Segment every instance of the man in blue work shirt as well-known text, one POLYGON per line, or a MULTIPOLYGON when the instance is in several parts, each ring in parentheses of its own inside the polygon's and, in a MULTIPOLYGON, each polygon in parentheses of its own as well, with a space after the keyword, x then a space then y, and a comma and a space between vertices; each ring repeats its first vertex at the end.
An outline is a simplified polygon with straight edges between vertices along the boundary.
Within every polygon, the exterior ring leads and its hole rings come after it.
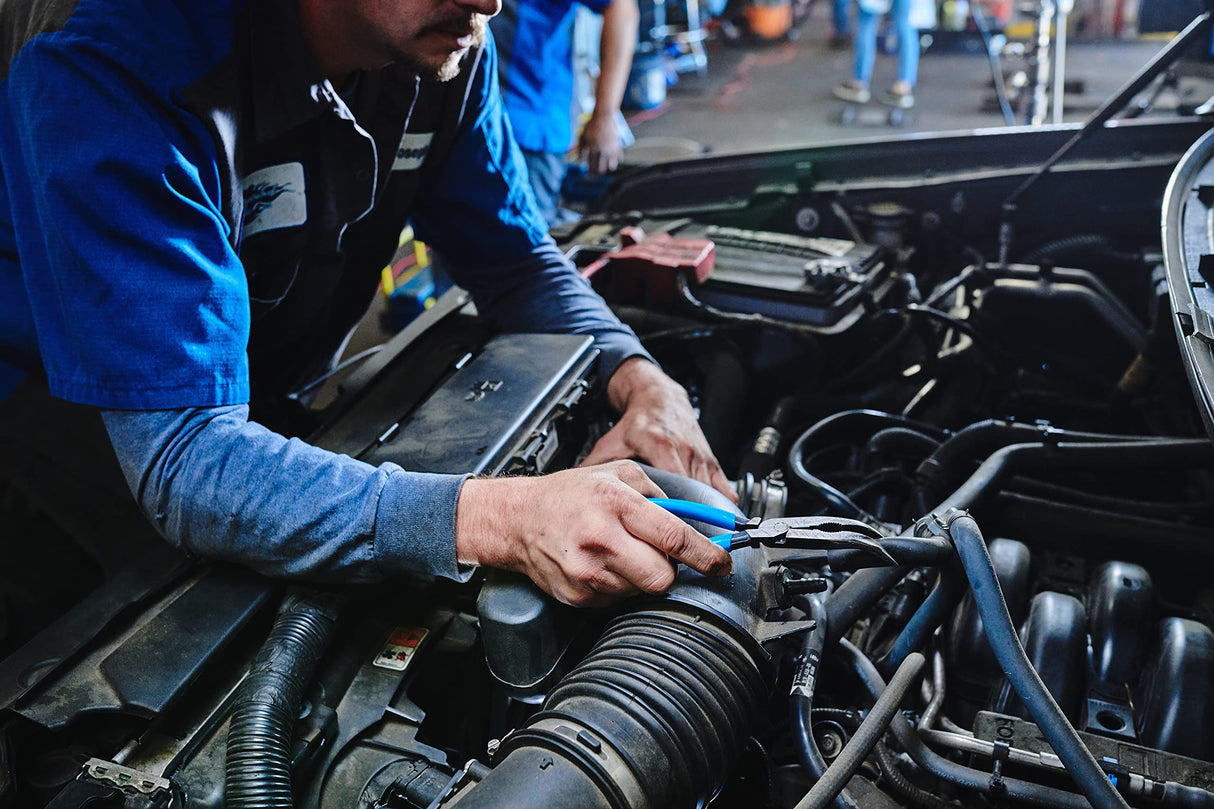
POLYGON ((729 570, 729 555, 645 499, 659 490, 629 461, 590 466, 538 478, 484 479, 412 473, 391 464, 374 467, 273 432, 277 402, 331 356, 367 306, 404 222, 442 253, 456 280, 472 292, 481 312, 503 329, 591 333, 600 349, 607 396, 622 416, 586 459, 591 464, 634 456, 729 490, 683 391, 662 372, 554 247, 523 188, 523 166, 501 109, 493 47, 483 32, 499 0, 238 0, 177 4, 130 0, 52 0, 0 5, 0 359, 10 389, 0 405, 0 479, 51 518, 94 539, 131 530, 140 511, 158 533, 191 555, 242 563, 267 574, 347 581, 375 581, 411 570, 465 578, 473 564, 520 570, 567 603, 599 604, 634 593, 663 591, 674 579, 668 555, 712 574, 729 570), (123 497, 106 497, 115 477, 130 487, 123 497))
MULTIPOLYGON (((574 77, 571 46, 572 30, 578 4, 570 0, 504 0, 503 12, 490 23, 501 55, 499 74, 505 106, 528 169, 530 182, 540 213, 551 226, 560 221, 561 185, 567 169, 566 157, 574 143, 572 120, 574 77)), ((616 170, 624 149, 618 119, 637 39, 639 16, 637 0, 578 0, 582 5, 603 16, 599 47, 599 75, 596 82, 593 111, 582 128, 577 143, 578 157, 586 162, 589 174, 596 175, 616 170)))

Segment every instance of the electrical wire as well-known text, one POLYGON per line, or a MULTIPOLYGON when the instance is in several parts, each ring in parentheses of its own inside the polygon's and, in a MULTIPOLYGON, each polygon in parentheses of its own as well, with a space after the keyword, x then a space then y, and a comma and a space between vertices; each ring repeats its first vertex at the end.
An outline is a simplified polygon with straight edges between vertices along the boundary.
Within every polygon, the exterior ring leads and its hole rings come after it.
MULTIPOLYGON (((805 596, 796 598, 795 603, 804 609, 815 623, 815 627, 805 634, 801 654, 793 681, 791 697, 793 720, 798 757, 803 768, 815 781, 822 778, 828 770, 828 766, 817 744, 812 727, 815 710, 813 705, 822 652, 825 645, 828 621, 827 613, 820 598, 813 596, 805 596)), ((846 788, 842 788, 832 801, 834 809, 858 809, 857 803, 848 795, 846 788)))
POLYGON ((798 453, 790 453, 792 471, 798 479, 821 497, 829 507, 845 516, 853 518, 882 529, 886 528, 885 523, 858 505, 845 493, 809 472, 805 467, 798 453))
POLYGON ((334 366, 302 387, 288 394, 288 398, 298 399, 307 395, 335 375, 355 364, 373 356, 383 349, 384 345, 377 345, 363 350, 334 366))
POLYGON ((936 795, 913 784, 898 768, 893 754, 883 741, 879 741, 875 748, 878 764, 883 777, 891 789, 908 802, 924 809, 957 809, 957 804, 936 795))
POLYGON ((902 416, 874 410, 860 409, 840 412, 819 421, 800 434, 790 447, 787 458, 788 466, 794 477, 814 491, 832 507, 846 515, 865 522, 876 527, 886 528, 886 524, 854 502, 848 495, 809 472, 804 461, 804 449, 809 442, 835 430, 852 426, 853 422, 875 422, 888 426, 898 426, 913 429, 930 436, 943 435, 943 431, 932 425, 902 416))
POLYGON ((813 786, 805 797, 796 805, 795 809, 825 809, 855 774, 888 728, 898 711, 900 704, 914 685, 925 662, 924 655, 913 652, 901 665, 864 720, 824 775, 813 786))
POLYGON ((770 317, 757 313, 740 313, 723 310, 699 300, 691 290, 687 277, 683 274, 678 274, 676 283, 681 299, 697 310, 715 319, 733 323, 743 323, 763 326, 791 334, 801 339, 813 342, 817 348, 817 333, 811 326, 770 317))

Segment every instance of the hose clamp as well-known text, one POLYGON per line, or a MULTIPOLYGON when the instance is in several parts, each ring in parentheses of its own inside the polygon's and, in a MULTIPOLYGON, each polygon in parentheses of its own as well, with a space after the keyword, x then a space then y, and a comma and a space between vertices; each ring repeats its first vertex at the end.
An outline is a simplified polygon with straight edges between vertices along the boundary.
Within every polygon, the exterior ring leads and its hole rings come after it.
POLYGON ((1010 746, 1006 741, 995 740, 993 744, 992 756, 994 763, 994 768, 989 783, 990 793, 1001 795, 1006 794, 1007 786, 1003 778, 1003 764, 1010 759, 1010 746))

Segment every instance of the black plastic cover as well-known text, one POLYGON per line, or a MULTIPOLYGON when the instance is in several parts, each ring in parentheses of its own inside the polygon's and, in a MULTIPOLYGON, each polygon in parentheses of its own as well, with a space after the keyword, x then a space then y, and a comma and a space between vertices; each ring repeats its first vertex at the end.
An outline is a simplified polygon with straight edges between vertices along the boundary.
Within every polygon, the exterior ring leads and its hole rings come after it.
POLYGON ((457 474, 496 473, 529 444, 535 443, 541 453, 556 450, 544 440, 555 440, 555 434, 539 435, 540 428, 548 427, 550 412, 578 392, 573 389, 581 385, 597 353, 589 336, 555 334, 507 334, 492 339, 481 352, 457 370, 433 394, 399 422, 386 424, 376 447, 359 457, 375 465, 390 460, 412 471, 457 474))
MULTIPOLYGON (((1078 722, 1083 705, 1087 646, 1087 621, 1083 604, 1075 597, 1052 591, 1044 591, 1034 596, 1030 606, 1029 615, 1020 633, 1027 656, 1049 691, 1073 725, 1078 722)), ((1030 718, 1028 711, 1014 695, 1009 701, 1008 713, 1030 718)))
POLYGON ((1185 618, 1171 617, 1161 621, 1158 626, 1153 664, 1148 672, 1139 725, 1140 736, 1144 744, 1181 755, 1209 760, 1214 758, 1214 632, 1205 625, 1185 618))
POLYGON ((1139 565, 1116 561, 1102 564, 1092 577, 1087 597, 1092 651, 1092 665, 1095 676, 1104 683, 1115 686, 1135 686, 1142 671, 1145 651, 1153 621, 1154 601, 1154 588, 1148 571, 1139 565))
POLYGON ((274 590, 273 583, 240 568, 219 565, 204 571, 169 595, 157 607, 143 612, 128 630, 116 638, 101 642, 86 656, 46 682, 51 686, 28 696, 17 708, 25 717, 48 728, 64 727, 86 712, 119 711, 146 717, 158 716, 202 676, 207 667, 268 602, 274 590))
POLYGON ((584 612, 559 603, 546 595, 524 575, 500 570, 493 570, 478 594, 477 611, 482 629, 486 663, 493 676, 514 693, 522 695, 541 693, 565 670, 558 665, 566 657, 579 628, 585 623, 584 612))

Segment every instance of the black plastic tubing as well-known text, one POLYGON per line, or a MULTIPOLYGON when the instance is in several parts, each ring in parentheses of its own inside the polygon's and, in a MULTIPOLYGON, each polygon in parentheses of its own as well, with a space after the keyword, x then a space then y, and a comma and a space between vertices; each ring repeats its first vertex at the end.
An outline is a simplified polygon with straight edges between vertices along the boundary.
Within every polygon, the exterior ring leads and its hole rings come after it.
POLYGON ((924 655, 913 651, 903 662, 860 726, 823 777, 818 780, 803 799, 796 805, 795 809, 825 809, 842 790, 889 727, 903 699, 918 680, 918 676, 925 662, 924 655))
MULTIPOLYGON (((936 753, 925 744, 905 717, 896 714, 891 724, 892 731, 913 761, 922 768, 942 779, 962 787, 992 795, 996 794, 993 774, 957 763, 936 753)), ((1019 779, 1004 776, 999 782, 998 795, 1050 809, 1091 809, 1088 801, 1081 795, 1019 779)), ((841 639, 837 647, 853 668, 870 694, 875 698, 883 693, 886 685, 874 663, 850 642, 841 639)))
MULTIPOLYGON (((815 628, 806 633, 802 649, 802 656, 794 680, 792 694, 792 715, 798 756, 802 766, 814 780, 821 779, 829 769, 819 749, 812 730, 813 701, 822 653, 825 645, 827 625, 827 612, 820 599, 815 597, 805 597, 804 601, 810 618, 816 622, 815 628)), ((844 784, 831 804, 837 809, 859 809, 858 804, 848 795, 844 784)))
POLYGON ((1006 604, 985 542, 976 522, 965 512, 955 512, 948 516, 946 529, 952 538, 968 579, 991 646, 1005 674, 1053 749, 1083 793, 1096 809, 1127 809, 1128 805, 1096 762, 1034 669, 1024 650, 1006 604))
POLYGON ((329 641, 336 618, 337 604, 332 597, 292 593, 285 599, 269 635, 253 662, 249 674, 237 690, 228 735, 225 768, 225 806, 229 809, 289 809, 294 805, 290 777, 290 747, 292 732, 302 704, 305 690, 329 641))

